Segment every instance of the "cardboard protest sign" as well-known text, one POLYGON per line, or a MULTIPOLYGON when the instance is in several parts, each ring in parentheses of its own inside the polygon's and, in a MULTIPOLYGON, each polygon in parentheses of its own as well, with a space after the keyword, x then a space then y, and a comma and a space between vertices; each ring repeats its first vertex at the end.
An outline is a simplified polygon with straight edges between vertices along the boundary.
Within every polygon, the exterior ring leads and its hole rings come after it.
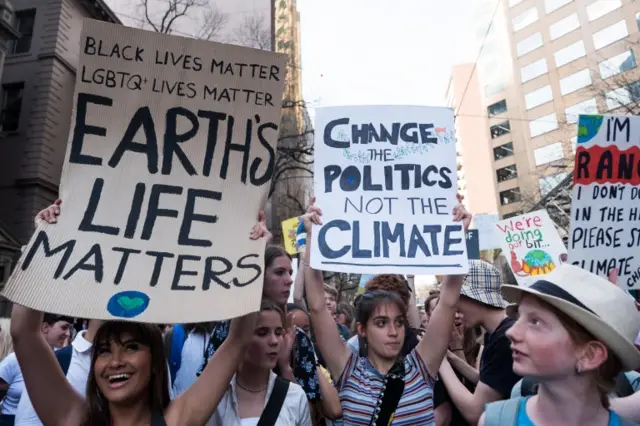
POLYGON ((499 215, 491 213, 492 214, 474 214, 472 221, 472 227, 478 230, 479 234, 479 242, 480 250, 489 250, 496 249, 501 247, 501 241, 500 236, 495 233, 496 223, 499 222, 499 215))
POLYGON ((283 234, 283 238, 285 250, 291 255, 295 255, 298 253, 297 232, 300 222, 298 217, 294 217, 281 222, 281 226, 283 234))
POLYGON ((82 32, 72 123, 60 187, 61 213, 57 224, 38 226, 3 294, 11 301, 44 311, 86 318, 121 319, 160 323, 197 322, 229 318, 259 309, 262 286, 264 241, 250 241, 249 234, 265 201, 274 168, 286 57, 274 53, 159 34, 86 19, 82 32))
POLYGON ((503 220, 496 224, 496 235, 500 236, 503 252, 519 284, 524 285, 529 284, 555 269, 560 264, 566 260, 566 249, 546 210, 537 211, 503 220))
POLYGON ((323 225, 313 227, 311 263, 315 269, 339 272, 372 274, 387 273, 430 274, 465 273, 468 269, 464 231, 461 223, 453 223, 453 210, 456 205, 456 161, 453 110, 446 108, 392 106, 325 107, 316 110, 314 165, 314 194, 323 214, 323 225))
POLYGON ((468 258, 471 259, 480 259, 479 230, 468 230, 466 236, 466 243, 468 258))
POLYGON ((627 290, 640 288, 640 257, 638 251, 640 244, 640 118, 624 116, 594 115, 580 115, 574 173, 574 184, 569 242, 569 261, 595 274, 605 277, 614 269, 618 270, 618 285, 627 290))

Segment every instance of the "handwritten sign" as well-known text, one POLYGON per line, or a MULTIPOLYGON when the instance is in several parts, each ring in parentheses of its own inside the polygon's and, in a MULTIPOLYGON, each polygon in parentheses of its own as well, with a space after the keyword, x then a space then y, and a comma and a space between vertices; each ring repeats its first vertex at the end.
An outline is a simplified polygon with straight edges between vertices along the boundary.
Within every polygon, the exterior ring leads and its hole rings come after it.
POLYGON ((82 32, 71 129, 61 182, 62 213, 57 224, 39 226, 25 250, 3 295, 11 301, 44 311, 87 318, 122 319, 158 323, 200 322, 234 317, 257 309, 261 299, 264 241, 250 241, 248 235, 264 203, 273 173, 285 71, 285 57, 270 52, 169 36, 86 19, 82 32))
POLYGON ((299 247, 297 240, 297 231, 299 227, 300 222, 298 217, 293 217, 288 219, 281 222, 281 226, 282 228, 284 245, 285 249, 290 255, 294 255, 298 254, 299 247))
POLYGON ((540 210, 535 212, 525 214, 500 221, 496 225, 496 235, 500 236, 503 252, 519 284, 529 284, 555 269, 560 264, 566 260, 566 249, 546 210, 540 210))
POLYGON ((468 258, 471 259, 476 259, 476 260, 480 259, 480 249, 479 230, 468 230, 466 236, 466 243, 468 258))
POLYGON ((640 258, 638 252, 640 245, 640 119, 634 117, 598 115, 580 115, 574 173, 574 184, 569 242, 569 261, 597 275, 606 276, 613 270, 619 270, 618 285, 627 290, 640 288, 640 258))
POLYGON ((465 273, 468 269, 464 231, 461 223, 453 223, 453 209, 456 204, 456 152, 452 109, 444 108, 384 106, 380 107, 345 107, 321 108, 316 111, 316 127, 314 181, 317 204, 323 211, 323 225, 313 227, 311 263, 314 268, 339 272, 374 274, 385 273, 431 274, 465 273))

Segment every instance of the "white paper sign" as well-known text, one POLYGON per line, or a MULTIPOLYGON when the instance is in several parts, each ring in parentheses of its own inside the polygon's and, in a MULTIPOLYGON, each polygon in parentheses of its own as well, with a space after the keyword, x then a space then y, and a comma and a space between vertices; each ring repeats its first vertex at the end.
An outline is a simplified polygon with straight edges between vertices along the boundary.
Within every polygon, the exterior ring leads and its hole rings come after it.
POLYGON ((501 241, 499 235, 496 234, 496 224, 500 221, 498 213, 491 213, 489 214, 474 214, 473 219, 473 229, 477 229, 479 234, 479 242, 480 250, 488 250, 500 248, 502 247, 501 241))
POLYGON ((606 277, 612 270, 618 270, 618 285, 626 290, 640 288, 640 118, 625 116, 581 115, 579 119, 577 146, 575 160, 571 231, 569 237, 569 261, 597 275, 606 277))
POLYGON ((546 210, 540 210, 500 221, 495 226, 495 233, 501 242, 501 248, 519 284, 524 285, 531 284, 541 276, 547 274, 566 261, 566 249, 555 227, 546 210))
POLYGON ((457 203, 456 159, 453 111, 447 108, 392 106, 325 107, 316 111, 314 174, 316 203, 323 211, 323 226, 314 226, 311 261, 313 268, 338 272, 373 274, 386 273, 429 274, 465 273, 468 269, 465 240, 462 224, 453 222, 453 209, 457 203))

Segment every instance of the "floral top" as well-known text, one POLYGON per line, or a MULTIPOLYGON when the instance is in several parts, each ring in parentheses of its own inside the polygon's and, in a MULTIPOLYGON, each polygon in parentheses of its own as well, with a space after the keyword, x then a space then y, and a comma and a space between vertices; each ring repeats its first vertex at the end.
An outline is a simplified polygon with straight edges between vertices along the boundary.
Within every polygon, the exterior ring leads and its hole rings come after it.
MULTIPOLYGON (((320 399, 320 391, 316 368, 316 361, 313 346, 309 338, 302 329, 296 328, 296 339, 293 350, 292 357, 292 363, 293 373, 297 382, 304 390, 308 399, 314 401, 320 399)), ((216 350, 225 340, 229 333, 231 320, 215 322, 212 333, 204 353, 204 362, 199 372, 201 373, 216 350)))

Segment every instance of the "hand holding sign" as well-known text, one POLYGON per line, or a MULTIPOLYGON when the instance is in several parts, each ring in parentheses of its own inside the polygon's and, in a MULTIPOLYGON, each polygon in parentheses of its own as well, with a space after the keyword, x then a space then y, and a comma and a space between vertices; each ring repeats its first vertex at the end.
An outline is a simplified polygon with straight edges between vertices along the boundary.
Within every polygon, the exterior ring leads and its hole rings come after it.
POLYGON ((260 210, 258 221, 251 230, 250 235, 250 240, 257 240, 261 238, 265 238, 268 243, 272 239, 272 235, 268 229, 266 222, 266 217, 264 212, 260 210))
POLYGON ((63 200, 57 199, 52 205, 41 211, 36 215, 35 220, 36 227, 38 227, 43 223, 53 224, 57 222, 57 217, 60 213, 60 206, 63 200))
POLYGON ((322 225, 322 219, 321 221, 322 212, 319 207, 315 206, 315 202, 316 198, 313 197, 307 210, 307 213, 301 216, 300 219, 304 224, 306 233, 308 239, 311 234, 312 230, 312 225, 322 225))
POLYGON ((462 201, 464 198, 461 194, 457 194, 457 197, 459 204, 455 206, 453 211, 454 219, 457 222, 462 221, 465 232, 468 231, 473 217, 472 215, 466 208, 462 203, 462 201))

